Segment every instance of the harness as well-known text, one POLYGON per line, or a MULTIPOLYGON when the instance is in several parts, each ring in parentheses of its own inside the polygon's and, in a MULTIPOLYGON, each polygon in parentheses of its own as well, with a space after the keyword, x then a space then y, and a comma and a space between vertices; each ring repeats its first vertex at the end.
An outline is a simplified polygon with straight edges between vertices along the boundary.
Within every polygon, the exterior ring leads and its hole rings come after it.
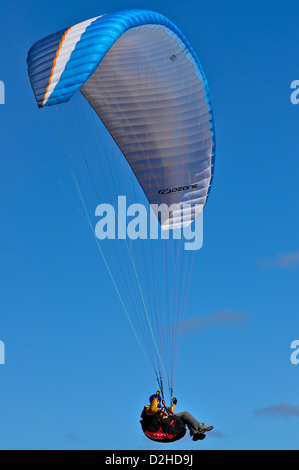
POLYGON ((142 429, 146 437, 153 441, 162 443, 173 442, 180 439, 184 436, 186 432, 186 428, 180 418, 179 418, 174 414, 164 419, 159 416, 156 422, 145 419, 141 421, 142 429))

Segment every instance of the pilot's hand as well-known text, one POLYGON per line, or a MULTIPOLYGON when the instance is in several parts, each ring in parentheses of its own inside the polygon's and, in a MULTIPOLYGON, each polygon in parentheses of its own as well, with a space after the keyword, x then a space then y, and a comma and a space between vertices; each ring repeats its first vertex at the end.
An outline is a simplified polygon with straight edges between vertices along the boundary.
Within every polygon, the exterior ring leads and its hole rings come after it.
POLYGON ((172 404, 177 405, 177 401, 178 402, 176 398, 174 397, 172 400, 172 404))

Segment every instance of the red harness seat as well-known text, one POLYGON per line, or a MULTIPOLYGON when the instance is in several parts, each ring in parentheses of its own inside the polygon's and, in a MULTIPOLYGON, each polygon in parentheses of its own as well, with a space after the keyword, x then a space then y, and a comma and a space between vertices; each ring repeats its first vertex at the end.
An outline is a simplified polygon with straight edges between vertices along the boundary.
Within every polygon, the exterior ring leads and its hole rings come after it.
POLYGON ((178 440, 182 438, 186 433, 186 429, 183 423, 180 418, 176 417, 174 414, 169 417, 164 419, 160 417, 157 421, 151 422, 147 419, 141 420, 142 429, 146 437, 156 442, 167 443, 173 442, 178 440))

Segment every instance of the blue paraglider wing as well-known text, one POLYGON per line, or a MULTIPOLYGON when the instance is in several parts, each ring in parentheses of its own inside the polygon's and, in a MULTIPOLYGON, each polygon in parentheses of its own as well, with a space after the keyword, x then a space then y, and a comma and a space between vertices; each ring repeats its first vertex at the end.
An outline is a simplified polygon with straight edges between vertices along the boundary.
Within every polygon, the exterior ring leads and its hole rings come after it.
POLYGON ((155 212, 159 216, 159 205, 165 204, 172 209, 162 221, 162 228, 177 228, 191 223, 202 210, 207 200, 211 185, 214 167, 215 143, 213 116, 207 83, 199 60, 185 37, 173 23, 158 13, 145 10, 127 10, 101 16, 85 21, 37 42, 30 50, 28 56, 28 72, 38 105, 42 107, 67 102, 79 89, 102 120, 129 163, 155 212))

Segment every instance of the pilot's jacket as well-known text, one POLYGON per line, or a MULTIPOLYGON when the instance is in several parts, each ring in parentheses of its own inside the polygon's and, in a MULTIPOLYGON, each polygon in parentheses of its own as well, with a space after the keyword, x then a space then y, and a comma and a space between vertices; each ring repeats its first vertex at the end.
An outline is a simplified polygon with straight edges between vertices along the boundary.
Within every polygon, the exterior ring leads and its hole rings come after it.
POLYGON ((154 416, 155 414, 159 414, 162 418, 166 418, 171 414, 173 413, 175 408, 175 404, 173 404, 166 410, 162 410, 162 409, 158 407, 158 397, 156 396, 152 401, 150 405, 144 407, 142 414, 142 416, 154 416))

